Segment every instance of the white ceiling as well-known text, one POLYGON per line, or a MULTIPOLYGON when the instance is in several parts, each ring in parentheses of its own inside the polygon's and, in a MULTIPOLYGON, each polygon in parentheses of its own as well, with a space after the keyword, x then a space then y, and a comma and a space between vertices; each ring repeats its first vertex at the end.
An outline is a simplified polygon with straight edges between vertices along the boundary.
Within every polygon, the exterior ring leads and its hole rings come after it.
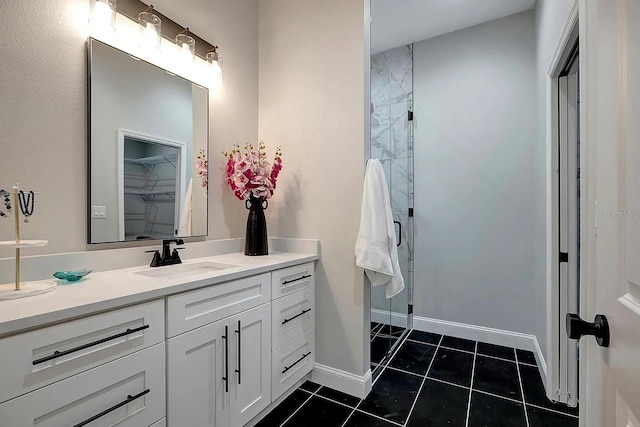
POLYGON ((390 49, 497 19, 531 9, 535 6, 535 0, 371 0, 371 54, 379 53, 390 49))

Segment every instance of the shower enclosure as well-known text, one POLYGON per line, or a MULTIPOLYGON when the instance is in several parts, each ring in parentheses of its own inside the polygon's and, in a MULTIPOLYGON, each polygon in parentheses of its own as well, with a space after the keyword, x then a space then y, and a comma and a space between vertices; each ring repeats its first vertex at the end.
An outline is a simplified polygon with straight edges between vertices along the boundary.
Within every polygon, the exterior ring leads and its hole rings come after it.
POLYGON ((405 287, 402 292, 390 299, 386 298, 384 287, 373 287, 371 297, 371 368, 375 376, 389 359, 403 335, 412 327, 413 255, 413 129, 412 90, 413 68, 412 45, 397 48, 371 56, 371 157, 381 161, 388 184, 398 246, 398 254, 405 287))

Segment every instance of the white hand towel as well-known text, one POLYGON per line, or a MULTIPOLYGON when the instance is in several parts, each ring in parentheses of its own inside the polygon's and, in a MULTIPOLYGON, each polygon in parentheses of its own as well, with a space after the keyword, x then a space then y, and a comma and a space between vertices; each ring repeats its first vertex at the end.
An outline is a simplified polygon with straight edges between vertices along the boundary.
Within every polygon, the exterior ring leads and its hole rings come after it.
POLYGON ((385 291, 387 299, 393 297, 404 289, 404 282, 399 265, 394 226, 387 184, 382 166, 378 159, 370 159, 367 164, 365 175, 360 228, 355 250, 356 264, 364 269, 372 285, 386 285, 385 291))

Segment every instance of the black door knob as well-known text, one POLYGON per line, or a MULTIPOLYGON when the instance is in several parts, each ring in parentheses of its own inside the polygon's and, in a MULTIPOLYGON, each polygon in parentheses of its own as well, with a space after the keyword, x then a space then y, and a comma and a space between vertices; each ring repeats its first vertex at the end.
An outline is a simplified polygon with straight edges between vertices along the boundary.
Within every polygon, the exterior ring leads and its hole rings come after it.
POLYGON ((610 330, 606 316, 597 314, 593 323, 591 323, 584 321, 576 314, 569 313, 566 317, 566 328, 569 338, 578 340, 585 335, 594 335, 599 346, 608 347, 610 342, 610 330))

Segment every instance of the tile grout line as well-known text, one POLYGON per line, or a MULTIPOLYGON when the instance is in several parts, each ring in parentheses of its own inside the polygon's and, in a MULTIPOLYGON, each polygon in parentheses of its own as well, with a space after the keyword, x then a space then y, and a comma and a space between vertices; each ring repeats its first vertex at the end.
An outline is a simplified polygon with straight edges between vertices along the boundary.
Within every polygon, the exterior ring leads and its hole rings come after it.
POLYGON ((478 344, 476 341, 475 346, 475 350, 474 354, 472 370, 471 377, 471 381, 469 389, 469 398, 466 417, 465 426, 469 426, 469 420, 471 404, 473 388, 473 384, 474 380, 476 364, 477 352, 478 344))
MULTIPOLYGON (((490 358, 508 362, 515 363, 519 363, 519 364, 531 367, 538 367, 537 365, 521 361, 516 362, 516 360, 504 358, 479 352, 477 352, 477 355, 490 358)), ((474 352, 472 351, 460 349, 444 345, 440 346, 446 349, 458 351, 470 354, 474 354, 474 352)), ((416 339, 407 338, 407 341, 409 341, 428 345, 435 346, 438 344, 429 343, 429 342, 420 341, 416 339)), ((481 343, 478 340, 477 343, 481 343)), ((511 348, 512 350, 515 348, 511 348)))
POLYGON ((548 408, 541 406, 529 403, 526 403, 526 406, 535 407, 533 408, 539 409, 557 414, 579 419, 579 415, 574 415, 569 413, 563 412, 559 410, 548 408))
POLYGON ((341 426, 341 427, 345 427, 346 424, 356 411, 356 407, 354 407, 351 412, 348 416, 344 421, 341 426))
POLYGON ((316 393, 312 393, 298 408, 297 407, 295 411, 280 424, 280 427, 282 427, 299 411, 315 394, 316 393))
POLYGON ((525 416, 526 426, 530 427, 529 419, 528 418, 528 414, 523 385, 522 378, 520 371, 520 367, 518 363, 518 358, 517 351, 514 350, 514 352, 516 360, 516 364, 521 393, 522 394, 522 398, 523 408, 525 416))
POLYGON ((398 423, 394 421, 386 419, 378 415, 367 412, 361 409, 355 409, 354 413, 355 412, 358 412, 374 418, 382 420, 397 426, 402 427, 403 427, 403 424, 398 423))
POLYGON ((442 341, 445 335, 442 335, 435 350, 421 384, 416 394, 416 397, 413 403, 407 416, 407 418, 403 424, 403 426, 406 426, 411 416, 416 404, 422 390, 427 379, 428 374, 433 364, 439 348, 442 341))

